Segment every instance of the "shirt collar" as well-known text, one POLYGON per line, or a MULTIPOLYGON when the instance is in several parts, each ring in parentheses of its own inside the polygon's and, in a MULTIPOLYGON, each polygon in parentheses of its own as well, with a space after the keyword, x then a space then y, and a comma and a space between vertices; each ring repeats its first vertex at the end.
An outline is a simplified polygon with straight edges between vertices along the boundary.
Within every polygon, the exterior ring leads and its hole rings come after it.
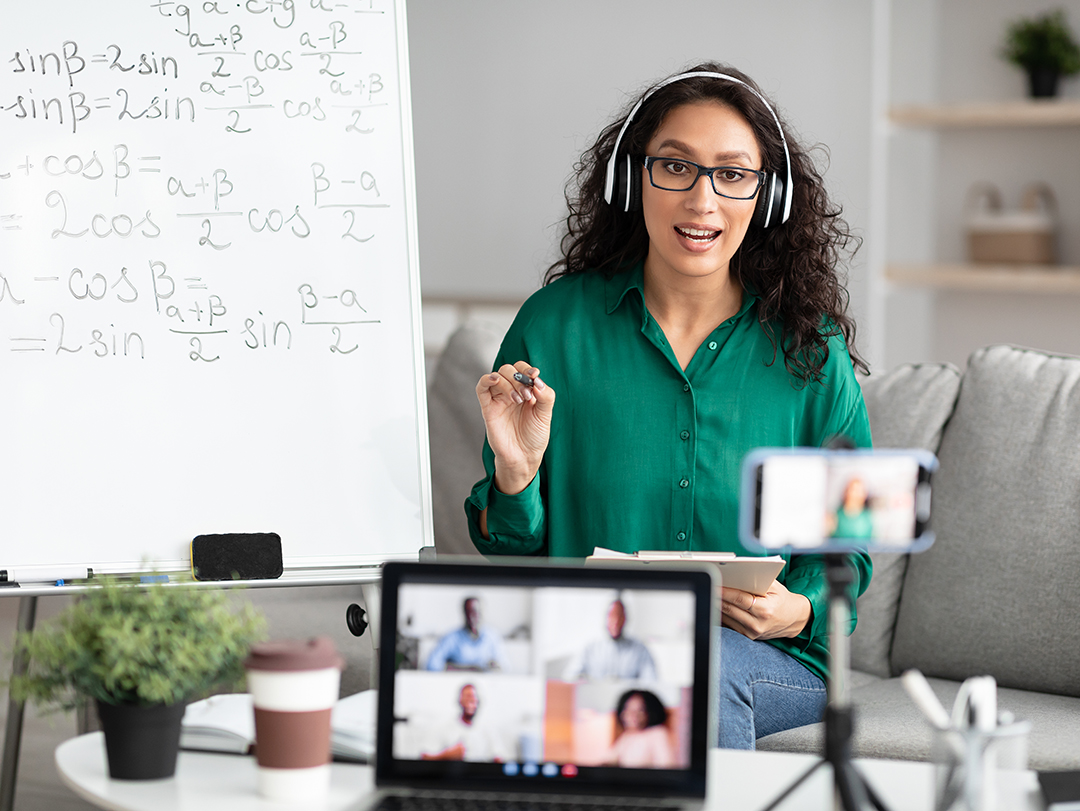
POLYGON ((606 280, 606 312, 610 315, 620 306, 624 299, 631 290, 637 290, 643 302, 643 261, 639 261, 626 270, 617 272, 606 280))
MULTIPOLYGON (((621 305, 626 297, 632 290, 636 290, 641 302, 644 303, 644 284, 643 261, 639 261, 628 269, 624 271, 617 272, 606 280, 606 312, 610 315, 621 305)), ((735 318, 740 318, 752 307, 759 297, 757 293, 745 285, 743 291, 742 304, 735 318)))

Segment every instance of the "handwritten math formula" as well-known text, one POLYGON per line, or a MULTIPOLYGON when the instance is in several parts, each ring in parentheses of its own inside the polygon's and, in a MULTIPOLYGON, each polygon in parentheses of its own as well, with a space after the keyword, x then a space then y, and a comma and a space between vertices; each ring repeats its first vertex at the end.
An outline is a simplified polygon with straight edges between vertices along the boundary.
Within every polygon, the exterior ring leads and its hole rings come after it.
POLYGON ((410 99, 403 0, 35 0, 5 5, 0 35, 0 375, 6 384, 0 417, 6 445, 0 471, 2 566, 84 562, 97 571, 135 571, 148 559, 176 569, 188 566, 190 539, 201 533, 274 531, 282 536, 287 565, 358 564, 414 551, 425 536, 426 436, 410 99))
POLYGON ((409 284, 408 139, 404 137, 394 9, 392 0, 134 0, 110 5, 108 15, 91 4, 46 0, 0 33, 0 299, 0 357, 11 363, 143 363, 157 360, 194 365, 241 363, 251 354, 355 359, 388 340, 385 333, 411 295, 409 284))

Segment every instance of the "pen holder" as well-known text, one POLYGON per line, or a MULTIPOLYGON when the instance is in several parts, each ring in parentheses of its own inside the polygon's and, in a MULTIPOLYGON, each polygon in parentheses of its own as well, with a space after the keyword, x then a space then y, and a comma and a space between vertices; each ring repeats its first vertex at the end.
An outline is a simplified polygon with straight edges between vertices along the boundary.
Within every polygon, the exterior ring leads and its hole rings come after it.
POLYGON ((1002 725, 989 732, 980 731, 972 728, 935 731, 931 755, 937 765, 935 787, 935 811, 992 811, 1014 807, 1014 798, 1004 797, 999 790, 997 776, 999 770, 1025 770, 1027 766, 1028 738, 1031 726, 1030 721, 1017 721, 1002 725))

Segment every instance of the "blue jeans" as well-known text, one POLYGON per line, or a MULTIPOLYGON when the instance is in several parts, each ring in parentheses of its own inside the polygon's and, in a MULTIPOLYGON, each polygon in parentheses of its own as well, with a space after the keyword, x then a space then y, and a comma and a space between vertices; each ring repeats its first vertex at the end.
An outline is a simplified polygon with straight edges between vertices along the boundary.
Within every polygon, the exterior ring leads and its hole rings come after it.
POLYGON ((720 748, 754 749, 756 738, 791 728, 822 721, 827 701, 827 691, 823 681, 790 656, 766 642, 754 641, 731 629, 724 627, 714 629, 714 672, 719 673, 718 706, 714 706, 714 715, 719 725, 718 744, 720 748))

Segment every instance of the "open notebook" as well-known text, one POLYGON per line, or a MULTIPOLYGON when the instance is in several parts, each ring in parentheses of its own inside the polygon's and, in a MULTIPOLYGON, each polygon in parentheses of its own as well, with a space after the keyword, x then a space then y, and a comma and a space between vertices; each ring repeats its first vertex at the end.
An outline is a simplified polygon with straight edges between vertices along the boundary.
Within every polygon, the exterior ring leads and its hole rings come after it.
POLYGON ((464 797, 464 807, 476 807, 481 798, 499 797, 501 807, 513 807, 513 798, 562 804, 572 801, 607 807, 698 808, 704 803, 709 722, 709 672, 714 578, 706 568, 566 567, 541 563, 389 563, 384 567, 376 758, 377 796, 362 808, 411 808, 416 798, 447 800, 464 797))

